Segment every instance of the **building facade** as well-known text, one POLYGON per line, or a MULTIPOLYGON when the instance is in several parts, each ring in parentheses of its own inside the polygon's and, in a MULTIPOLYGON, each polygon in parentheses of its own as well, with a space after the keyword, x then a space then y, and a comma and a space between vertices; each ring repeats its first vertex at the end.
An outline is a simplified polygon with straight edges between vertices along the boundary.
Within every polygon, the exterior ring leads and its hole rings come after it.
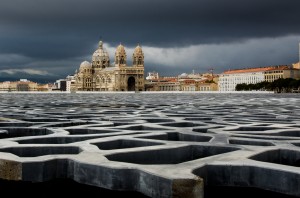
POLYGON ((300 73, 299 72, 300 70, 293 66, 294 67, 286 66, 278 66, 264 72, 265 80, 265 81, 269 82, 273 82, 273 81, 278 79, 281 78, 292 78, 296 79, 300 77, 300 73))
POLYGON ((38 83, 30 81, 26 79, 20 79, 19 81, 15 81, 11 82, 12 81, 1 82, 0 85, 0 91, 37 91, 38 89, 38 83))
POLYGON ((218 84, 219 88, 219 91, 235 91, 236 85, 239 84, 245 83, 246 84, 255 84, 264 81, 264 71, 259 69, 247 69, 243 70, 236 70, 226 71, 220 75, 218 84))
POLYGON ((294 79, 300 78, 300 70, 296 68, 291 65, 280 65, 278 66, 273 66, 256 68, 242 69, 232 70, 226 71, 220 75, 218 84, 219 88, 219 91, 235 91, 236 85, 239 84, 245 83, 246 84, 254 84, 259 83, 264 81, 271 82, 272 82, 280 78, 296 78, 294 79))
POLYGON ((100 41, 99 46, 92 56, 92 62, 85 61, 81 63, 79 70, 75 72, 74 78, 75 82, 76 91, 144 91, 144 54, 141 47, 138 45, 135 49, 132 58, 133 62, 131 66, 127 64, 127 55, 124 47, 121 43, 117 48, 115 54, 115 58, 114 65, 111 65, 109 56, 108 52, 104 49, 102 41, 100 41))
POLYGON ((209 91, 217 91, 218 89, 218 84, 217 86, 218 79, 218 75, 204 74, 188 74, 184 73, 176 77, 159 77, 159 74, 155 72, 150 72, 148 76, 146 77, 145 88, 146 91, 181 91, 188 92, 209 91))

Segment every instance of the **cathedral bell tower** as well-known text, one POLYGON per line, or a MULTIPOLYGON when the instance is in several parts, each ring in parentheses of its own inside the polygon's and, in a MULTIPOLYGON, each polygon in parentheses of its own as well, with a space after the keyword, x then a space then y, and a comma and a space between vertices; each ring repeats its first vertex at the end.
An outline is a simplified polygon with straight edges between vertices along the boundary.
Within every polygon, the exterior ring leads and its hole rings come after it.
POLYGON ((117 67, 121 67, 126 66, 127 57, 125 49, 123 45, 121 44, 117 47, 115 55, 115 66, 117 67))
POLYGON ((133 61, 133 66, 136 67, 144 67, 144 54, 142 50, 142 49, 138 43, 138 46, 135 48, 132 59, 133 61))

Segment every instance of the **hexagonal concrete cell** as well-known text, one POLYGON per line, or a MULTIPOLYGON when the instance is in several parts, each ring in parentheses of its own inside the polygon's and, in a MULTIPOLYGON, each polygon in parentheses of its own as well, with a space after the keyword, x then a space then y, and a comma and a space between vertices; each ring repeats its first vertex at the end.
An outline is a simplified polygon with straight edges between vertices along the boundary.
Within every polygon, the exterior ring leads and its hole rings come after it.
POLYGON ((275 133, 271 135, 278 136, 276 135, 281 136, 296 137, 300 137, 300 130, 290 130, 288 131, 283 131, 276 133, 275 133))
POLYGON ((125 149, 126 148, 128 148, 145 147, 159 145, 164 145, 161 143, 147 141, 133 140, 120 139, 118 140, 109 141, 105 142, 93 143, 92 144, 97 146, 99 149, 104 150, 125 149))
POLYGON ((78 147, 73 146, 53 147, 41 146, 43 147, 14 147, 4 148, 0 148, 0 152, 12 153, 13 154, 20 157, 36 157, 40 156, 49 155, 72 154, 79 154, 81 151, 82 150, 78 147))
POLYGON ((184 120, 193 121, 210 121, 214 118, 212 117, 187 117, 189 118, 184 118, 184 120))
POLYGON ((300 142, 296 142, 298 143, 291 143, 294 145, 298 147, 300 147, 300 142))
POLYGON ((36 123, 22 122, 0 122, 0 127, 28 127, 33 125, 36 123))
POLYGON ((79 135, 90 134, 94 134, 111 133, 116 133, 121 132, 117 130, 103 129, 96 129, 80 128, 75 128, 73 129, 66 129, 70 134, 71 135, 79 135))
MULTIPOLYGON (((293 137, 300 137, 300 131, 298 130, 280 130, 282 131, 274 132, 270 132, 272 133, 268 132, 266 135, 264 132, 260 132, 256 133, 253 131, 253 134, 251 131, 251 134, 256 135, 262 135, 277 136, 293 137)), ((247 133, 243 133, 237 132, 241 134, 245 134, 247 133)))
POLYGON ((250 131, 248 132, 255 131, 265 131, 269 130, 280 129, 280 128, 271 127, 257 126, 241 126, 243 127, 239 127, 235 129, 226 129, 226 131, 250 131))
POLYGON ((201 124, 197 124, 192 122, 173 122, 169 123, 166 123, 160 124, 161 126, 176 127, 190 127, 201 126, 201 124))
POLYGON ((53 132, 45 128, 30 128, 16 127, 14 128, 2 128, 1 131, 0 135, 0 139, 9 138, 17 137, 32 136, 38 136, 52 134, 53 132))
POLYGON ((158 150, 150 150, 130 152, 122 153, 117 153, 104 156, 111 161, 115 161, 131 163, 140 164, 177 164, 194 160, 211 156, 239 150, 238 148, 230 147, 211 146, 207 146, 189 145, 190 146, 185 146, 174 148, 162 148, 158 150))
POLYGON ((87 121, 85 122, 81 121, 83 122, 64 122, 49 124, 48 127, 66 127, 77 126, 81 125, 92 124, 92 123, 87 121))
POLYGON ((180 141, 197 142, 208 142, 213 138, 209 136, 198 135, 186 134, 175 132, 171 132, 169 133, 163 134, 153 135, 138 137, 136 138, 151 139, 159 140, 176 141, 180 141))
POLYGON ((284 149, 277 149, 275 150, 271 150, 260 153, 255 155, 249 158, 258 161, 273 163, 278 164, 291 166, 300 167, 300 151, 284 149))
MULTIPOLYGON (((85 136, 75 137, 71 136, 73 137, 55 137, 39 138, 35 138, 20 140, 15 141, 18 142, 20 144, 66 144, 76 142, 84 141, 89 139, 100 138, 97 136, 85 136)), ((106 137, 108 136, 103 136, 106 137)))
POLYGON ((42 117, 36 117, 32 118, 25 118, 21 119, 24 121, 35 122, 65 122, 70 120, 66 119, 52 118, 42 117))
POLYGON ((230 144, 243 145, 258 146, 274 146, 274 144, 270 142, 262 141, 245 140, 238 139, 230 139, 229 142, 230 144))
POLYGON ((157 123, 170 122, 174 122, 174 120, 173 119, 159 118, 144 118, 142 119, 150 123, 157 123))
POLYGON ((136 125, 134 126, 129 126, 121 129, 127 130, 138 131, 150 130, 149 131, 164 130, 168 130, 164 128, 163 128, 147 127, 149 126, 140 125, 136 125))
POLYGON ((207 133, 209 129, 217 129, 227 127, 225 126, 200 126, 202 127, 193 128, 192 131, 197 132, 203 133, 207 133))

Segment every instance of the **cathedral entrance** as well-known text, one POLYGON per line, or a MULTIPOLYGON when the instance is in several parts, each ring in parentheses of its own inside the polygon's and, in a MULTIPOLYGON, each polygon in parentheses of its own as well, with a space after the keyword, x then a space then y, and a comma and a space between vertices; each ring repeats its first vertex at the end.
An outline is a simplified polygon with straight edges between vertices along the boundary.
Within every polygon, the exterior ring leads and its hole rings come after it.
POLYGON ((128 80, 128 91, 135 91, 135 78, 133 77, 129 77, 128 80))

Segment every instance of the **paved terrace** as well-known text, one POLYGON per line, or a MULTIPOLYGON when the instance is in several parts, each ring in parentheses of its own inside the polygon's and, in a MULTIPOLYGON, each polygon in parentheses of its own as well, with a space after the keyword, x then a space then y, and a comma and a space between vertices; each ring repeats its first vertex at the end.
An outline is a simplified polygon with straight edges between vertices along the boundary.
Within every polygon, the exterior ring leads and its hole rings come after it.
POLYGON ((203 197, 205 189, 210 186, 254 187, 288 195, 300 196, 300 121, 299 112, 300 96, 296 94, 180 94, 134 93, 110 94, 15 94, 0 94, 0 178, 6 180, 16 180, 36 182, 43 182, 58 178, 71 179, 80 183, 114 190, 139 192, 150 197, 203 197))

